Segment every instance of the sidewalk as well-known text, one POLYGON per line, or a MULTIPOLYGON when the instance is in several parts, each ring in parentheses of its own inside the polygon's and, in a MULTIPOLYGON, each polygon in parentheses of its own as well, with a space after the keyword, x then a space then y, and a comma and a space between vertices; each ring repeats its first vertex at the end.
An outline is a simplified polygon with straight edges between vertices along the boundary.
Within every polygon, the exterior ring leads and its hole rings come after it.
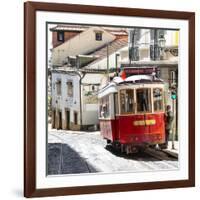
POLYGON ((179 142, 178 141, 174 141, 174 149, 172 149, 172 141, 169 141, 168 144, 168 148, 165 150, 163 150, 174 155, 177 155, 178 157, 179 153, 179 142))

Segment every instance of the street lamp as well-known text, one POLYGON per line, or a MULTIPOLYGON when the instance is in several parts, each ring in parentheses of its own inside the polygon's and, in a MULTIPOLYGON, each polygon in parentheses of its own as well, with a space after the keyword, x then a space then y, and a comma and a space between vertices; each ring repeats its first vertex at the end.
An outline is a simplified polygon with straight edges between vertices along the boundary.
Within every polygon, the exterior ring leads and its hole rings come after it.
POLYGON ((164 50, 166 42, 165 37, 164 39, 164 35, 161 35, 158 40, 159 45, 160 49, 160 60, 163 60, 164 58, 164 50))

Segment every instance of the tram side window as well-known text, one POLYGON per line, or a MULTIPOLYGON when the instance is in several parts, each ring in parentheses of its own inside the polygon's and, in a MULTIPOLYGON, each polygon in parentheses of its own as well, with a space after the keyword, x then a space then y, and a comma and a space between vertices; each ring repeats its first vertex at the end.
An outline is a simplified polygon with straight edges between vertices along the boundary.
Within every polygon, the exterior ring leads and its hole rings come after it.
POLYGON ((99 99, 99 118, 101 118, 102 105, 102 99, 99 99))
POLYGON ((126 91, 122 90, 120 92, 120 100, 121 106, 120 104, 121 108, 121 113, 125 113, 125 92, 126 91))
POLYGON ((100 102, 100 118, 108 118, 110 116, 109 103, 109 96, 106 96, 102 98, 100 102))
POLYGON ((153 95, 154 107, 154 111, 162 111, 163 109, 163 93, 161 88, 154 88, 153 91, 153 95))
POLYGON ((151 112, 151 90, 149 87, 148 89, 146 88, 142 89, 138 89, 136 90, 137 104, 137 112, 151 112))
POLYGON ((133 90, 129 89, 125 90, 121 90, 120 93, 121 113, 133 113, 134 111, 133 101, 134 102, 133 90))

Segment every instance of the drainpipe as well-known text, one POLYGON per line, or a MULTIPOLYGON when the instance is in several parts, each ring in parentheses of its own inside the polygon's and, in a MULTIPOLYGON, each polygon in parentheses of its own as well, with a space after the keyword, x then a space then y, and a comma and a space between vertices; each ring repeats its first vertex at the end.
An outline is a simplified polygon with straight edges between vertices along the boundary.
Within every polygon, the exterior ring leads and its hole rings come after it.
MULTIPOLYGON (((81 74, 77 71, 75 72, 79 77, 79 96, 80 94, 79 98, 80 106, 79 104, 80 108, 80 129, 82 129, 82 103, 81 98, 82 100, 81 96, 82 97, 81 87, 82 83, 82 79, 85 77, 85 73, 83 73, 82 77, 81 74)), ((80 57, 78 56, 76 56, 78 70, 79 70, 81 66, 80 57)))
POLYGON ((82 94, 81 90, 82 80, 85 76, 85 72, 82 77, 79 73, 76 74, 78 74, 80 79, 79 80, 79 91, 80 97, 79 95, 80 100, 79 98, 80 106, 80 129, 82 129, 82 100, 81 102, 82 97, 81 99, 82 94))
MULTIPOLYGON (((79 76, 79 92, 80 96, 79 98, 80 106, 79 104, 80 108, 80 129, 82 129, 82 106, 81 95, 82 97, 81 93, 82 95, 81 90, 82 80, 85 76, 86 74, 82 72, 83 75, 81 77, 81 75, 78 71, 74 71, 70 73, 69 71, 67 74, 75 74, 79 76)), ((77 69, 79 70, 81 65, 79 64, 81 64, 80 61, 80 57, 78 56, 76 56, 77 62, 77 69)))
POLYGON ((81 74, 80 74, 76 71, 71 72, 73 73, 66 73, 68 74, 72 74, 70 75, 75 74, 79 76, 79 91, 80 97, 79 98, 80 106, 79 104, 80 108, 80 125, 82 129, 82 109, 81 94, 81 88, 82 80, 85 76, 85 73, 83 73, 82 77, 81 74))

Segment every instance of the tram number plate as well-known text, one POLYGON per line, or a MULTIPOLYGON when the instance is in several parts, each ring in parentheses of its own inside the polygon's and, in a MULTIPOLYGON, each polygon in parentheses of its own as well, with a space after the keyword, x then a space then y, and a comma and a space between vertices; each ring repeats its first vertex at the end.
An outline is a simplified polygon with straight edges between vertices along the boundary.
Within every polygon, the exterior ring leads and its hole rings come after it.
POLYGON ((155 119, 150 119, 152 120, 143 120, 133 121, 133 125, 136 126, 140 126, 151 125, 155 125, 156 123, 155 119))

